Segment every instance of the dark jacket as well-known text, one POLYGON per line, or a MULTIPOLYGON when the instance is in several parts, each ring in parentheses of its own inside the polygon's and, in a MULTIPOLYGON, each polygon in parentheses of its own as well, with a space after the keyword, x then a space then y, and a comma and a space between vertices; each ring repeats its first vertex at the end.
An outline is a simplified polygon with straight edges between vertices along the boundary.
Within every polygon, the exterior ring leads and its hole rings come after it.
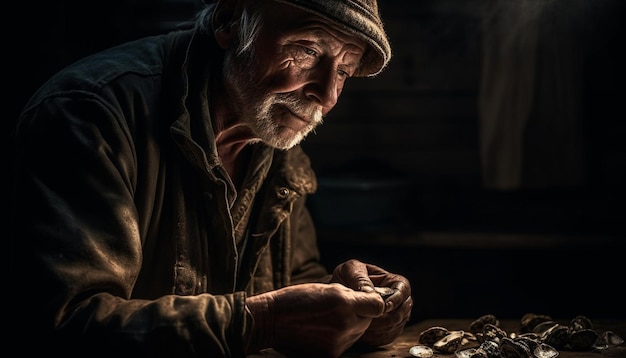
POLYGON ((305 206, 306 195, 315 191, 317 184, 307 156, 298 146, 285 152, 256 144, 247 187, 236 193, 217 156, 207 97, 208 76, 218 68, 222 55, 213 38, 192 30, 181 30, 165 35, 142 39, 81 60, 48 81, 27 104, 16 129, 16 168, 13 251, 13 293, 17 310, 16 335, 37 344, 22 349, 58 349, 67 356, 77 353, 84 356, 139 353, 149 356, 243 356, 243 344, 253 324, 244 307, 246 296, 301 282, 320 281, 327 272, 320 264, 312 220, 305 206), (241 228, 235 229, 238 223, 246 223, 248 208, 252 213, 245 255, 239 254, 241 228))

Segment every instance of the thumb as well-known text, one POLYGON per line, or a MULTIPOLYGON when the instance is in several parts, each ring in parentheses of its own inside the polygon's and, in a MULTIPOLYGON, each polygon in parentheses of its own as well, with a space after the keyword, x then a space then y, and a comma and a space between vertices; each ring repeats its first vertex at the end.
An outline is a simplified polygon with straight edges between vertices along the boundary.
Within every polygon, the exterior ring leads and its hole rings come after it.
POLYGON ((354 291, 355 302, 353 306, 355 314, 361 317, 370 318, 375 318, 379 317, 383 315, 385 311, 385 303, 381 296, 376 292, 372 289, 368 292, 364 292, 354 291))

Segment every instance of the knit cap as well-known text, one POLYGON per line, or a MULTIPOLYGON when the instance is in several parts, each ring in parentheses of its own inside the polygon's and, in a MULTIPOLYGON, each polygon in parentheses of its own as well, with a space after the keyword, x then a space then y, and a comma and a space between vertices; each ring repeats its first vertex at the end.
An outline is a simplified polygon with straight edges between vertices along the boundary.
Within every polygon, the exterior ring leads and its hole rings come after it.
POLYGON ((292 5, 315 14, 351 32, 366 42, 370 46, 363 57, 361 66, 354 76, 361 77, 371 77, 380 73, 387 65, 391 57, 391 47, 379 13, 377 0, 273 0, 278 2, 292 5))

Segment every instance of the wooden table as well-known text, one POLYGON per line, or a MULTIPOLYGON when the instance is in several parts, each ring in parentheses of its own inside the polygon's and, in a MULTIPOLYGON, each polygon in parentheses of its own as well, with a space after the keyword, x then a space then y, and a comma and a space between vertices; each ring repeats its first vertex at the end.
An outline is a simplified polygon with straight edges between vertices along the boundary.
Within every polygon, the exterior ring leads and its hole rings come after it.
MULTIPOLYGON (((445 327, 449 330, 468 330, 469 324, 473 321, 470 319, 433 319, 419 322, 406 327, 402 335, 395 340, 392 344, 374 349, 366 350, 352 349, 345 353, 341 358, 410 358, 409 349, 418 344, 418 337, 421 332, 428 328, 435 326, 445 327)), ((600 352, 579 352, 563 350, 559 350, 558 358, 592 358, 617 357, 626 358, 626 343, 621 346, 600 352)), ((592 320, 594 325, 594 329, 600 334, 608 330, 610 330, 626 340, 626 320, 622 320, 600 321, 596 322, 592 320)), ((508 333, 519 333, 519 320, 501 320, 499 326, 508 333)), ((260 354, 251 356, 249 358, 283 358, 284 356, 271 351, 260 354)), ((433 358, 455 358, 454 354, 450 354, 434 353, 433 358)), ((556 320, 558 323, 567 324, 569 320, 556 320)))

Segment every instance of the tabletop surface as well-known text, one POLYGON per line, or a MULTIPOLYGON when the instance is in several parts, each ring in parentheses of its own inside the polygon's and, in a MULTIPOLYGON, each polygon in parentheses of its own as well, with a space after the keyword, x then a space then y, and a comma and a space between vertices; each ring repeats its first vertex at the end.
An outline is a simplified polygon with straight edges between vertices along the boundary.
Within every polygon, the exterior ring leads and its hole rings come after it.
MULTIPOLYGON (((345 353, 341 358, 412 358, 409 350, 411 347, 419 344, 418 339, 420 333, 429 328, 436 326, 443 327, 451 331, 456 330, 461 330, 468 331, 472 319, 429 319, 407 326, 401 336, 396 339, 393 343, 382 347, 365 351, 363 350, 352 349, 345 353)), ((592 358, 617 357, 626 358, 626 343, 620 346, 602 351, 584 351, 584 352, 565 350, 566 349, 559 350, 558 358, 592 358)), ((594 326, 593 328, 599 335, 606 331, 612 331, 622 338, 626 338, 626 320, 607 320, 603 321, 593 322, 594 326)), ((519 320, 501 320, 498 326, 508 333, 519 333, 519 320)), ((272 351, 265 351, 260 354, 248 356, 251 358, 283 358, 284 356, 272 351)), ((446 354, 434 352, 433 358, 455 358, 454 352, 446 354)), ((565 325, 567 321, 554 320, 565 325)))

